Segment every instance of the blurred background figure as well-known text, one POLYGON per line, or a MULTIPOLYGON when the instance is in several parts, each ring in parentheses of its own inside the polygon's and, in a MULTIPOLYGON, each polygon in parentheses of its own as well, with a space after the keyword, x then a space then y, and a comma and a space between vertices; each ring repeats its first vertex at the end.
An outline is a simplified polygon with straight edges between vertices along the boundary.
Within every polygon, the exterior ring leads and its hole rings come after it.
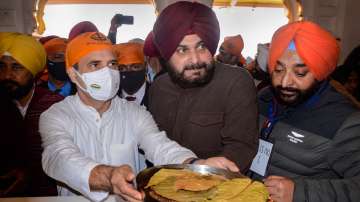
POLYGON ((255 84, 258 90, 258 91, 267 86, 270 84, 270 77, 267 70, 268 66, 268 62, 269 44, 267 43, 265 44, 258 44, 257 47, 257 53, 254 60, 245 66, 245 67, 250 73, 254 79, 255 84))
POLYGON ((117 30, 120 26, 125 24, 130 25, 134 24, 134 20, 133 16, 128 16, 120 14, 115 14, 111 20, 111 22, 107 38, 113 43, 111 44, 116 44, 116 42, 117 30))
POLYGON ((64 57, 67 43, 67 40, 63 38, 55 38, 46 42, 44 45, 47 55, 47 60, 48 80, 42 82, 41 86, 48 89, 53 92, 57 93, 65 97, 76 93, 76 88, 74 84, 70 82, 70 80, 66 72, 65 65, 65 61, 64 57))
POLYGON ((112 44, 116 44, 116 39, 117 31, 118 27, 122 26, 116 22, 116 16, 115 14, 111 20, 111 22, 107 38, 110 40, 112 44))
POLYGON ((343 64, 337 68, 331 76, 333 80, 331 80, 331 84, 342 94, 351 100, 352 103, 359 108, 360 108, 360 56, 360 46, 356 46, 348 56, 343 64))
MULTIPOLYGON (((37 80, 36 83, 39 84, 43 83, 44 82, 48 81, 48 69, 46 68, 37 76, 37 80)), ((45 36, 40 38, 39 41, 40 43, 44 45, 47 42, 52 39, 56 38, 60 38, 59 36, 55 35, 48 35, 50 36, 45 36)))
POLYGON ((120 75, 120 88, 118 94, 121 98, 134 102, 140 105, 148 106, 148 91, 150 83, 146 81, 146 65, 144 56, 143 51, 143 44, 130 42, 114 45, 115 51, 119 65, 120 75))
POLYGON ((244 43, 242 38, 240 34, 238 35, 225 37, 224 41, 221 45, 219 49, 219 53, 216 58, 219 62, 226 64, 242 67, 246 64, 246 60, 245 59, 242 55, 242 51, 244 47, 244 43))
POLYGON ((354 70, 352 70, 347 78, 347 79, 344 84, 345 87, 347 91, 351 94, 358 100, 359 100, 359 78, 360 70, 358 69, 354 70))
POLYGON ((55 38, 61 38, 59 36, 55 35, 48 35, 50 36, 45 36, 40 38, 39 41, 41 44, 44 44, 48 41, 55 38))
POLYGON ((135 38, 130 40, 127 42, 134 43, 138 43, 144 45, 144 41, 145 42, 143 39, 139 38, 135 38))
POLYGON ((68 40, 69 42, 74 38, 79 35, 86 32, 98 32, 98 28, 91 22, 87 21, 82 21, 73 26, 69 33, 68 40))
POLYGON ((153 41, 153 32, 151 31, 147 36, 144 43, 144 47, 143 51, 146 58, 147 64, 147 80, 151 83, 159 76, 167 72, 166 68, 164 68, 166 63, 164 59, 161 58, 160 54, 155 45, 153 41))

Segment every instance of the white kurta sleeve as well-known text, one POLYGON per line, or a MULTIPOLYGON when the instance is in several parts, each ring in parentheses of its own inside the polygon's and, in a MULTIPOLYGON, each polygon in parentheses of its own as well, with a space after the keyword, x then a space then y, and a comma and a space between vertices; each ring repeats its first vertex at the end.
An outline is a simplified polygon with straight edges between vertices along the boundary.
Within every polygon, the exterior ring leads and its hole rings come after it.
POLYGON ((193 152, 188 149, 181 146, 176 142, 171 140, 167 137, 165 132, 160 132, 152 116, 146 109, 142 107, 138 107, 137 109, 133 109, 134 113, 133 122, 135 125, 136 132, 140 148, 144 150, 146 158, 152 162, 156 165, 169 164, 178 164, 183 163, 186 159, 191 158, 196 156, 193 152))
POLYGON ((58 110, 52 107, 41 115, 39 123, 39 129, 41 136, 44 150, 42 156, 42 166, 46 174, 55 179, 64 183, 73 189, 79 192, 92 201, 100 201, 104 199, 108 196, 108 192, 94 192, 90 191, 89 180, 90 173, 93 168, 99 164, 81 153, 79 149, 74 142, 72 135, 66 130, 69 126, 71 120, 58 110))

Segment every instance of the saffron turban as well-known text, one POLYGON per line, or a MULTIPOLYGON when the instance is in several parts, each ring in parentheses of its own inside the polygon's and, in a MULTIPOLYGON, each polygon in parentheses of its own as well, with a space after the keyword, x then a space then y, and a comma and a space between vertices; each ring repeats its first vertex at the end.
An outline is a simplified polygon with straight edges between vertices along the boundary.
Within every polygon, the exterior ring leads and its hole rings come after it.
POLYGON ((128 43, 124 43, 113 45, 114 47, 114 51, 117 57, 118 63, 126 65, 138 63, 144 63, 145 61, 143 51, 143 45, 139 43, 129 42, 128 43))
POLYGON ((183 1, 180 1, 168 6, 161 12, 154 25, 153 30, 154 38, 153 36, 154 43, 161 55, 165 60, 169 60, 179 44, 186 35, 193 34, 197 34, 204 42, 209 51, 214 55, 216 51, 219 40, 220 32, 219 24, 216 16, 212 9, 200 3, 183 1))
POLYGON ((300 21, 284 25, 276 31, 272 39, 269 52, 269 72, 271 73, 274 69, 277 61, 288 47, 291 41, 293 41, 298 55, 308 67, 310 72, 314 74, 315 78, 319 81, 321 81, 328 77, 335 69, 338 61, 340 49, 337 41, 330 33, 311 21, 300 21))
POLYGON ((87 55, 92 52, 97 51, 104 50, 106 49, 113 50, 111 42, 107 39, 105 35, 99 32, 86 32, 76 37, 71 41, 68 44, 66 50, 65 57, 66 63, 66 67, 69 68, 80 61, 81 58, 87 55))
POLYGON ((44 48, 41 43, 37 41, 34 37, 28 35, 17 33, 8 32, 0 33, 0 56, 5 54, 10 56, 23 66, 30 71, 33 76, 35 76, 45 68, 46 62, 46 53, 44 48))
MULTIPOLYGON (((55 37, 44 42, 43 45, 46 51, 47 55, 47 56, 58 53, 65 53, 67 44, 67 39, 58 37, 55 37)), ((48 80, 48 69, 45 69, 42 73, 40 77, 41 80, 46 81, 48 80)))
POLYGON ((226 52, 236 56, 239 58, 241 64, 245 64, 246 62, 246 61, 242 55, 241 53, 244 47, 244 43, 242 38, 241 35, 235 35, 237 36, 233 36, 225 37, 224 41, 221 46, 222 46, 225 51, 226 52))
POLYGON ((61 52, 65 53, 67 42, 67 40, 63 38, 54 38, 50 40, 46 42, 45 41, 44 47, 48 55, 55 54, 53 53, 61 52))
POLYGON ((92 23, 88 21, 83 21, 75 25, 74 26, 69 33, 68 40, 70 41, 76 37, 77 36, 83 33, 88 32, 98 32, 98 30, 96 26, 92 23))

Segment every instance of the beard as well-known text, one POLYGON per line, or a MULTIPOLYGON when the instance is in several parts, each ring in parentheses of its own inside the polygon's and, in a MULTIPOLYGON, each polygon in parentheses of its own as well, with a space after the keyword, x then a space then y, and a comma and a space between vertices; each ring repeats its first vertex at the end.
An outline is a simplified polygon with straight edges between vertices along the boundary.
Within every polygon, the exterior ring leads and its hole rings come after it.
POLYGON ((24 97, 30 92, 34 85, 34 79, 32 78, 28 80, 25 85, 22 85, 15 81, 7 79, 0 82, 0 88, 4 90, 12 99, 18 100, 24 97))
POLYGON ((181 72, 177 72, 168 62, 166 64, 166 68, 170 77, 173 82, 183 88, 192 88, 204 86, 209 83, 212 79, 214 74, 215 68, 215 64, 213 60, 212 62, 208 63, 205 62, 201 63, 192 64, 186 65, 182 71, 181 72), (203 75, 199 75, 197 78, 190 80, 186 78, 185 77, 185 71, 189 71, 190 70, 204 70, 204 74, 203 75))
POLYGON ((273 91, 277 100, 279 101, 279 103, 287 106, 291 106, 293 107, 303 103, 307 101, 310 97, 316 93, 320 86, 320 82, 315 81, 308 89, 304 90, 300 90, 296 88, 288 87, 282 87, 278 85, 278 86, 273 87, 273 91))

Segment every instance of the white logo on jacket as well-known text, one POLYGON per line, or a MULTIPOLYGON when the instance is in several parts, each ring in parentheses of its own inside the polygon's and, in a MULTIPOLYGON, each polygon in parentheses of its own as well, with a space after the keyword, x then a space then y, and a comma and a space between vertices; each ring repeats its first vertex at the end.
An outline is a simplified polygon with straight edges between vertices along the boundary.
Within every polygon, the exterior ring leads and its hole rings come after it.
POLYGON ((305 136, 297 132, 293 131, 290 132, 292 133, 286 136, 288 137, 290 142, 292 142, 296 144, 299 143, 303 143, 302 137, 303 139, 305 136))

